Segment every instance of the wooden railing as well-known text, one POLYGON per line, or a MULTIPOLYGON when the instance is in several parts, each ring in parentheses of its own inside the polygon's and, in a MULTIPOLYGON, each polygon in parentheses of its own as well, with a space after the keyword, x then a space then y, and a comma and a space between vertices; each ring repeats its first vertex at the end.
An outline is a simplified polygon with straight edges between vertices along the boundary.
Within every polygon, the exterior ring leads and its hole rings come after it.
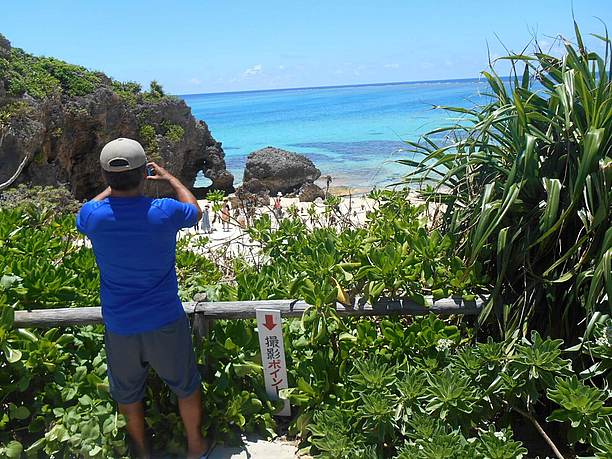
MULTIPOLYGON (((338 314, 350 316, 377 316, 400 315, 414 316, 432 313, 445 316, 452 315, 474 315, 479 313, 483 305, 483 300, 465 301, 460 298, 449 298, 434 300, 426 298, 429 306, 422 306, 410 300, 392 301, 381 301, 374 305, 366 304, 362 306, 348 307, 338 304, 336 308, 338 314)), ((256 308, 266 308, 279 309, 283 317, 299 317, 309 305, 303 301, 297 300, 261 300, 257 301, 213 302, 184 302, 185 313, 195 315, 195 329, 205 327, 208 321, 219 319, 254 319, 256 308)), ((15 319, 14 326, 18 328, 49 327, 95 324, 102 323, 101 307, 75 307, 73 308, 64 308, 15 311, 15 319)), ((206 331, 201 329, 198 334, 206 331)))
MULTIPOLYGON (((300 317, 309 305, 301 300, 260 300, 258 301, 211 302, 183 302, 184 311, 189 315, 193 315, 192 331, 198 340, 208 336, 215 319, 255 319, 255 310, 259 308, 279 309, 282 317, 300 317)), ((431 313, 444 316, 455 315, 477 315, 483 307, 483 300, 465 301, 461 298, 449 298, 434 300, 426 298, 428 306, 425 307, 409 300, 393 301, 381 301, 373 305, 367 304, 350 308, 337 303, 336 310, 340 316, 379 316, 402 315, 408 316, 425 315, 431 313)), ((79 307, 15 311, 14 326, 18 328, 34 328, 61 327, 102 323, 101 307, 79 307)), ((207 363, 203 370, 206 375, 209 370, 207 363)))

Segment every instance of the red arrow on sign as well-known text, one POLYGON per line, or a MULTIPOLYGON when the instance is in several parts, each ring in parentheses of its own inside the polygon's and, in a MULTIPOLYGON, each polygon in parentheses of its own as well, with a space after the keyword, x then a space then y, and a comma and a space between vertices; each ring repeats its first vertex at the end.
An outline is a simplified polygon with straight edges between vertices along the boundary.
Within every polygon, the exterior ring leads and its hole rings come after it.
POLYGON ((270 330, 272 330, 277 324, 274 323, 273 319, 273 315, 267 315, 266 313, 265 317, 265 321, 264 326, 268 328, 270 330))

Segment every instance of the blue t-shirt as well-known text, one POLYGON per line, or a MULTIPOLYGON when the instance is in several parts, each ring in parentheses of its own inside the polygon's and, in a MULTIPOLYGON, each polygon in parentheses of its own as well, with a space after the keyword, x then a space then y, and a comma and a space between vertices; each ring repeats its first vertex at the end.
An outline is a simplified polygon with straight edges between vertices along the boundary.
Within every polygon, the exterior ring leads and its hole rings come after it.
POLYGON ((110 197, 100 201, 90 201, 82 206, 76 220, 77 229, 91 240, 100 273, 100 294, 104 323, 111 332, 123 335, 129 335, 157 329, 178 319, 184 310, 178 295, 178 286, 175 269, 176 236, 179 229, 197 224, 197 207, 168 198, 156 199, 141 197, 110 197))

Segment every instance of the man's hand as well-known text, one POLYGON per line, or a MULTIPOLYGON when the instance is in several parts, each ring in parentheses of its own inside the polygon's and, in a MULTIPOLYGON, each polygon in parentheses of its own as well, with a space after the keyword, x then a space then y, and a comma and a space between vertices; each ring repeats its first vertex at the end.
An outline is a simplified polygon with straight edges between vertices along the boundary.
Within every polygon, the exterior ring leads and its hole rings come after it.
POLYGON ((169 181, 175 177, 164 168, 154 162, 150 162, 146 165, 154 170, 154 175, 147 175, 146 180, 162 180, 169 181))
POLYGON ((176 194, 178 201, 195 205, 198 212, 197 216, 198 222, 202 216, 202 212, 196 199, 190 191, 175 177, 165 169, 154 162, 149 162, 146 166, 153 168, 155 175, 145 177, 149 180, 164 180, 171 186, 176 194))

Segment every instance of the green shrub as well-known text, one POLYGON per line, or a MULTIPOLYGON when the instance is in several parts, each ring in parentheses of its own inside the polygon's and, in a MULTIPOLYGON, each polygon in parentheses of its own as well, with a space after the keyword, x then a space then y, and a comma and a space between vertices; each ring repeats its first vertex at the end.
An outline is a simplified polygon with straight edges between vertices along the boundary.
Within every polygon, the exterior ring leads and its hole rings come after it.
POLYGON ((184 135, 184 128, 178 124, 174 124, 166 122, 162 122, 162 128, 164 132, 164 136, 169 140, 173 142, 180 142, 184 135))
POLYGON ((66 188, 56 187, 29 186, 24 184, 21 184, 16 187, 5 190, 0 193, 0 211, 5 210, 18 209, 22 208, 35 210, 41 214, 50 211, 57 215, 72 215, 79 209, 80 204, 66 188))
POLYGON ((0 107, 0 128, 5 125, 13 118, 18 118, 27 116, 31 111, 31 107, 26 102, 22 101, 14 101, 0 107))
POLYGON ((612 429, 612 407, 604 406, 609 397, 605 392, 597 388, 588 386, 574 375, 569 378, 556 378, 554 386, 548 389, 548 398, 557 404, 559 408, 553 411, 548 418, 548 421, 568 422, 570 426, 569 433, 571 443, 589 443, 593 442, 592 436, 598 428, 607 429, 612 429))
POLYGON ((157 137, 157 133, 155 127, 149 124, 142 124, 139 129, 139 136, 142 143, 147 153, 149 160, 156 161, 160 161, 159 150, 159 146, 157 137))
MULTIPOLYGON (((559 411, 551 419, 579 429, 593 426, 589 437, 576 435, 576 451, 608 451, 609 412, 598 407, 609 405, 609 393, 584 389, 591 386, 588 380, 574 374, 558 340, 545 339, 535 332, 530 339, 475 343, 465 322, 442 320, 432 315, 420 318, 340 318, 329 306, 341 289, 354 290, 355 259, 383 242, 429 235, 414 210, 401 195, 382 194, 379 211, 372 211, 369 228, 340 233, 327 229, 306 230, 297 220, 289 220, 277 230, 269 230, 269 219, 257 220, 253 233, 264 245, 263 261, 256 270, 238 260, 233 268, 235 279, 226 284, 212 261, 198 254, 201 242, 197 237, 182 239, 177 243, 177 272, 183 301, 205 291, 212 300, 289 298, 295 288, 314 304, 299 318, 283 322, 289 389, 283 392, 295 407, 289 432, 300 435, 303 443, 315 457, 444 457, 454 451, 453 457, 522 457, 526 450, 510 431, 511 418, 521 412, 535 416, 553 402, 559 411), (392 209, 397 217, 385 224, 379 219, 392 209), (568 393, 564 381, 577 381, 568 393), (596 402, 581 403, 585 395, 596 402)), ((116 414, 108 394, 102 326, 56 328, 46 331, 14 329, 14 310, 99 304, 99 281, 93 253, 74 228, 74 217, 30 206, 0 210, 0 391, 0 452, 20 448, 48 456, 60 456, 87 451, 95 457, 125 457, 123 418, 116 414)), ((255 321, 216 321, 205 341, 196 342, 198 365, 208 365, 204 380, 204 428, 227 440, 238 438, 241 431, 271 435, 276 426, 272 416, 279 403, 270 402, 265 393, 255 321)), ((145 400, 148 424, 155 433, 154 444, 170 453, 182 452, 183 434, 173 394, 158 378, 150 379, 145 400)), ((604 326, 597 324, 593 339, 583 341, 583 349, 605 357, 604 326)), ((448 261, 439 253, 440 267, 448 261)), ((384 286, 383 297, 394 291, 384 286)), ((441 275, 435 282, 451 279, 441 275)))
POLYGON ((612 47, 607 37, 600 37, 605 47, 605 57, 586 49, 576 25, 576 45, 566 40, 564 57, 548 55, 538 48, 533 54, 511 55, 503 58, 511 63, 514 74, 507 80, 499 77, 493 69, 483 73, 490 86, 490 102, 474 109, 446 108, 465 117, 457 125, 435 130, 420 143, 410 142, 412 152, 423 156, 422 161, 400 161, 415 168, 407 177, 407 183, 423 185, 422 192, 427 199, 442 202, 446 206, 442 231, 461 237, 456 246, 459 255, 490 278, 492 295, 481 316, 482 323, 489 317, 495 305, 505 305, 497 316, 507 337, 518 329, 524 334, 532 327, 574 343, 584 330, 583 326, 595 312, 609 313, 612 303, 612 216, 611 212, 612 188, 610 169, 612 162, 612 85, 609 72, 612 47), (449 142, 439 143, 440 133, 448 134, 449 142))
POLYGON ((143 99, 148 102, 156 102, 162 99, 166 96, 161 85, 156 81, 151 81, 149 91, 143 93, 143 99))
MULTIPOLYGON (((345 327, 330 332, 329 346, 297 344, 303 339, 289 327, 289 373, 295 381, 283 394, 300 407, 295 427, 302 425, 310 434, 311 453, 320 458, 342 457, 349 458, 366 448, 374 448, 379 457, 417 458, 507 458, 524 457, 528 451, 513 437, 510 415, 514 413, 534 413, 537 405, 541 410, 547 397, 562 406, 549 417, 570 426, 570 442, 578 441, 577 452, 589 444, 602 450, 606 449, 606 436, 599 433, 610 427, 610 412, 603 406, 611 400, 608 393, 589 387, 575 376, 570 377, 572 389, 568 392, 565 376, 570 369, 557 350, 560 344, 552 340, 543 340, 535 333, 530 341, 521 342, 463 344, 453 349, 437 346, 435 339, 426 347, 400 347, 381 332, 385 328, 360 320, 353 322, 344 321, 345 327), (357 332, 360 327, 373 328, 371 342, 366 340, 366 334, 357 332), (470 371, 466 371, 466 359, 473 359, 470 371), (544 368, 553 378, 541 377, 544 368), (526 360, 525 355, 538 356, 526 360), (583 436, 572 436, 581 431, 583 436)), ((411 327, 417 335, 424 334, 434 321, 443 322, 431 316, 413 321, 411 327)), ((402 323, 387 321, 386 327, 393 327, 399 335, 406 327, 402 323)), ((305 325, 306 343, 310 334, 317 332, 305 325)))
POLYGON ((139 133, 141 140, 148 146, 156 141, 156 136, 157 134, 154 126, 148 124, 144 124, 140 126, 139 133))
POLYGON ((83 67, 67 63, 57 59, 46 57, 35 57, 18 48, 12 48, 8 71, 5 72, 8 80, 8 93, 14 96, 19 96, 26 93, 37 99, 42 99, 53 94, 65 94, 69 96, 79 96, 92 93, 99 84, 101 80, 98 74, 83 67))
POLYGON ((225 192, 221 190, 212 190, 207 193, 206 198, 212 205, 212 212, 219 212, 222 208, 223 204, 223 200, 225 197, 225 192))
POLYGON ((134 108, 142 96, 141 89, 141 85, 135 82, 126 82, 112 81, 112 87, 116 94, 125 101, 127 102, 130 107, 134 108))
MULTIPOLYGON (((43 99, 53 95, 82 96, 92 93, 96 88, 105 83, 106 77, 103 73, 89 70, 81 66, 70 64, 55 58, 34 56, 18 48, 11 48, 10 59, 0 58, 0 80, 4 81, 9 95, 17 97, 27 93, 36 99, 43 99)), ((152 81, 148 92, 143 92, 140 84, 133 82, 124 82, 112 81, 111 88, 133 108, 142 100, 156 102, 167 97, 159 83, 152 81)))
MULTIPOLYGON (((262 244, 264 253, 271 262, 262 266, 242 266, 236 287, 230 287, 230 296, 240 300, 259 298, 262 293, 260 285, 266 285, 268 298, 290 298, 298 296, 315 305, 326 305, 337 300, 352 304, 357 296, 372 303, 382 300, 409 299, 421 305, 429 304, 426 295, 438 297, 458 296, 472 301, 483 281, 477 272, 469 268, 454 253, 453 238, 436 230, 429 231, 423 215, 425 207, 412 205, 404 192, 383 192, 372 196, 376 201, 375 209, 368 213, 366 224, 362 227, 347 226, 343 231, 317 223, 312 231, 307 230, 306 222, 299 217, 288 217, 280 221, 278 229, 273 231, 269 215, 255 220, 249 229, 250 236, 262 244)), ((323 221, 333 214, 341 218, 334 201, 323 212, 323 221)))
POLYGON ((152 80, 150 84, 150 88, 149 93, 153 96, 158 97, 162 97, 165 95, 162 87, 156 80, 152 80))
POLYGON ((8 78, 8 73, 10 69, 10 64, 7 58, 0 57, 0 83, 8 78))
POLYGON ((63 129, 60 127, 56 127, 58 128, 53 129, 51 133, 51 136, 56 139, 60 138, 63 134, 63 129))

